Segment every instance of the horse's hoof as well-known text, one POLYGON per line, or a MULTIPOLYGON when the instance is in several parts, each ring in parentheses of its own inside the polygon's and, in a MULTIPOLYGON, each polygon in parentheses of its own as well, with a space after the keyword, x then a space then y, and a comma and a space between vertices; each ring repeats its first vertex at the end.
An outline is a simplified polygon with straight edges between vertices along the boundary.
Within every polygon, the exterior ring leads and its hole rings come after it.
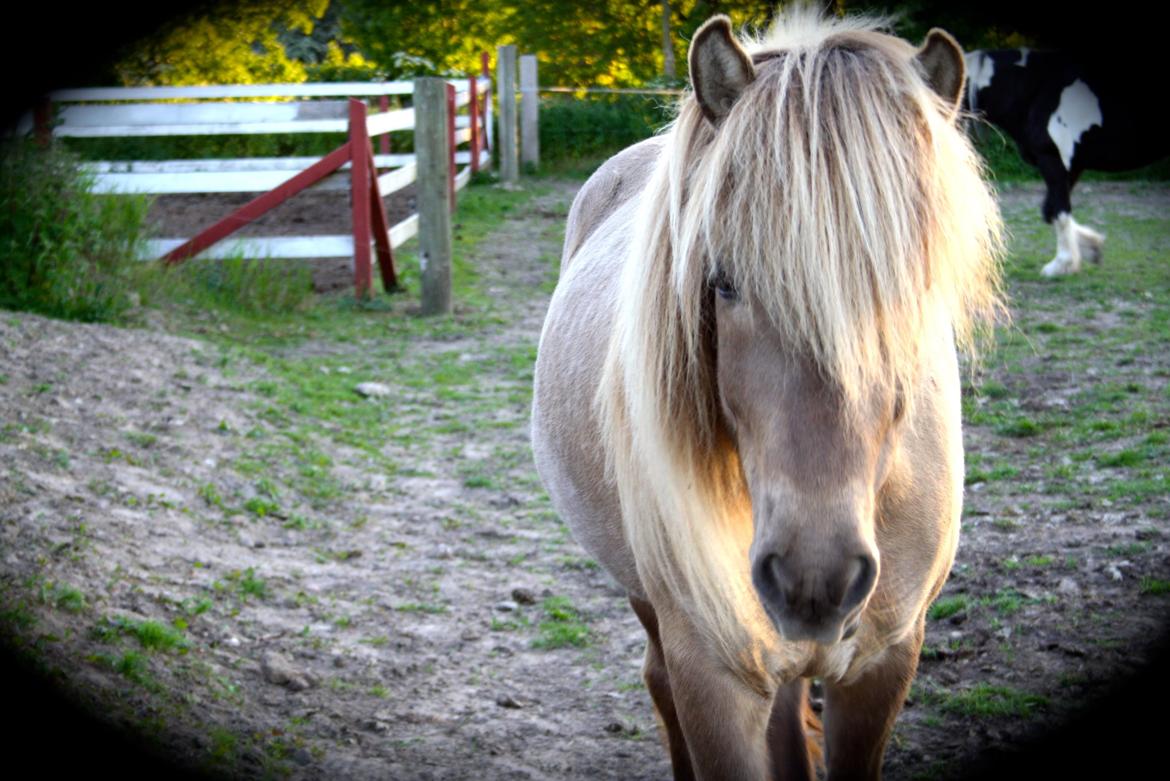
POLYGON ((1078 247, 1081 257, 1086 260, 1095 264, 1099 265, 1102 260, 1104 236, 1097 232, 1078 225, 1078 234, 1077 239, 1078 247))
POLYGON ((1063 259, 1058 258, 1052 260, 1043 267, 1041 271, 1042 275, 1049 278, 1075 273, 1078 269, 1063 259))

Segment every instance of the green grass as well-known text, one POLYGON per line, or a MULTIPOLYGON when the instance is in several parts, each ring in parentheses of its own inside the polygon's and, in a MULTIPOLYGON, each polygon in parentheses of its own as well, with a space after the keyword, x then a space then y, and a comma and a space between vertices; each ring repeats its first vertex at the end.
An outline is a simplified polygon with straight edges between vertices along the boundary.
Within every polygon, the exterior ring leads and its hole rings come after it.
POLYGON ((1170 580, 1155 578, 1147 576, 1141 579, 1139 586, 1139 592, 1144 595, 1152 595, 1161 596, 1170 594, 1170 580))
POLYGON ((86 598, 83 592, 76 588, 71 586, 57 586, 54 593, 53 598, 54 604, 60 609, 75 613, 83 612, 88 606, 86 598))
POLYGON ((149 670, 146 656, 140 653, 131 651, 126 653, 112 662, 112 668, 130 680, 141 684, 149 681, 149 670))
POLYGON ((14 604, 7 605, 0 610, 0 639, 4 639, 7 634, 13 631, 21 633, 26 632, 36 626, 38 620, 36 615, 26 602, 19 601, 14 604))
POLYGON ((537 626, 537 636, 532 643, 533 647, 548 650, 573 647, 582 648, 589 645, 591 637, 590 630, 580 613, 568 597, 559 596, 545 598, 541 606, 544 618, 537 626))
POLYGON ((1120 557, 1136 556, 1148 552, 1151 548, 1151 544, 1147 542, 1133 542, 1131 543, 1113 545, 1106 548, 1106 553, 1111 556, 1120 557))
POLYGON ((992 597, 980 601, 990 607, 998 614, 1005 617, 1013 615, 1019 612, 1022 608, 1025 602, 1025 598, 1017 592, 1011 589, 1006 589, 998 592, 992 597))
POLYGON ((188 643, 181 633, 174 629, 156 621, 143 621, 133 626, 131 633, 146 650, 169 650, 186 648, 188 643))
POLYGON ((449 609, 447 605, 439 603, 408 602, 398 605, 395 609, 400 612, 411 613, 434 614, 442 614, 448 612, 449 609))
POLYGON ((282 260, 248 259, 239 256, 221 260, 209 259, 190 260, 171 268, 147 267, 140 277, 139 288, 145 303, 187 308, 192 311, 216 310, 230 312, 238 317, 255 318, 281 314, 288 315, 304 311, 314 299, 309 268, 305 265, 282 260))
MULTIPOLYGON (((1170 278, 1164 273, 1170 250, 1170 216, 1136 201, 1133 206, 1093 197, 1091 184, 1077 189, 1077 220, 1107 233, 1104 263, 1070 276, 1045 280, 1039 272, 1055 251, 1054 233, 1040 218, 1038 208, 1043 189, 1036 187, 1023 198, 1011 177, 1001 179, 1002 207, 1010 239, 1004 268, 1013 321, 997 329, 995 350, 986 354, 979 384, 963 394, 965 424, 981 431, 985 451, 1005 455, 969 461, 966 482, 994 498, 1030 493, 1039 497, 1033 511, 1057 510, 1071 495, 1095 503, 1109 501, 1121 512, 1136 509, 1159 516, 1154 501, 1170 492, 1165 466, 1170 460, 1170 436, 1154 427, 1170 417, 1170 395, 1165 390, 1165 334, 1170 332, 1170 278)), ((1165 184, 1134 184, 1129 188, 1138 197, 1149 191, 1164 192, 1165 184)), ((992 521, 1003 531, 1014 531, 1017 521, 992 521)))
POLYGON ((1032 716, 1036 710, 1045 708, 1048 704, 1048 699, 1044 696, 1030 693, 1007 686, 1000 686, 988 684, 978 684, 970 688, 952 692, 934 691, 928 699, 936 704, 945 712, 967 717, 986 718, 1003 718, 1007 717, 1024 718, 1032 716))
POLYGON ((527 627, 531 624, 528 618, 522 615, 516 615, 516 617, 506 619, 495 617, 492 618, 490 624, 490 630, 496 632, 503 632, 516 631, 527 627))
POLYGON ((128 619, 118 616, 111 617, 107 616, 95 624, 90 631, 90 636, 102 643, 114 643, 120 637, 134 638, 145 651, 177 651, 184 654, 189 648, 191 643, 180 630, 157 621, 128 619))
POLYGON ((950 617, 967 610, 970 603, 969 597, 961 594, 947 597, 941 597, 932 604, 928 610, 927 617, 932 620, 942 620, 950 617))
POLYGON ((260 497, 253 497, 245 502, 244 509, 256 516, 262 518, 272 515, 279 514, 280 508, 276 503, 260 497))
POLYGON ((242 572, 234 573, 233 579, 237 581, 239 592, 244 598, 253 597, 260 599, 266 599, 268 595, 268 588, 266 583, 263 579, 256 576, 254 568, 250 567, 242 572))
POLYGON ((1129 467, 1141 465, 1145 460, 1145 454, 1138 450, 1134 449, 1126 449, 1115 453, 1104 455, 1097 459, 1097 463, 1103 467, 1129 467))
POLYGON ((968 486, 979 483, 1009 480, 1015 477, 1020 473, 1018 467, 1007 464, 999 464, 989 469, 985 469, 973 466, 968 469, 965 481, 968 486))

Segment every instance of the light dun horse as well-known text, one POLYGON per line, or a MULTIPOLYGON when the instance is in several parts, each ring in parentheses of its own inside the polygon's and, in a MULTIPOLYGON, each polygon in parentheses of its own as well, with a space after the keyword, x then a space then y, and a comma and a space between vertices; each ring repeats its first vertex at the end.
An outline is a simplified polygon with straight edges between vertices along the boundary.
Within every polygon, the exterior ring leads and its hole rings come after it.
POLYGON ((998 311, 999 216, 974 154, 954 122, 965 76, 962 53, 948 34, 933 30, 920 50, 857 20, 825 20, 799 10, 762 40, 737 43, 726 17, 714 17, 695 34, 688 57, 692 86, 670 131, 610 159, 584 186, 571 208, 560 280, 542 334, 536 370, 532 436, 538 468, 555 505, 580 542, 622 583, 649 637, 644 677, 664 728, 676 778, 810 778, 817 741, 806 743, 807 677, 825 680, 824 747, 830 777, 879 777, 884 748, 917 666, 926 610, 948 574, 957 547, 963 476, 956 338, 966 343, 977 323, 998 311))

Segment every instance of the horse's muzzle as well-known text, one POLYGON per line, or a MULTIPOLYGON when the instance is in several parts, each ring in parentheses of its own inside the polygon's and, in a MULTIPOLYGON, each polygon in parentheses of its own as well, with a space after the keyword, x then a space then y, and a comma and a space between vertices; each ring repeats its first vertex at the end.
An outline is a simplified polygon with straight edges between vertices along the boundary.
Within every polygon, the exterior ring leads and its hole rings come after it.
POLYGON ((867 553, 846 557, 835 562, 804 563, 791 553, 782 556, 774 553, 758 557, 752 569, 753 583, 764 607, 784 639, 791 641, 812 641, 822 644, 833 644, 856 631, 857 617, 876 584, 878 569, 876 559, 867 553))

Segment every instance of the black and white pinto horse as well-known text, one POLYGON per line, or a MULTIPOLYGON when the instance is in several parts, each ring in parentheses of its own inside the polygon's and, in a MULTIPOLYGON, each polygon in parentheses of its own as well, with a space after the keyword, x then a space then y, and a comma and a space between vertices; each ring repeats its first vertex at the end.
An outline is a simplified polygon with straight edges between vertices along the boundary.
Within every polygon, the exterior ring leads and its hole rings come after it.
POLYGON ((1170 135, 1166 132, 1163 115, 1164 103, 1154 83, 1154 73, 1142 74, 1139 69, 1123 69, 1119 63, 1102 60, 1091 65, 1059 52, 1034 51, 1027 49, 972 51, 966 55, 968 77, 967 108, 1005 131, 1014 139, 1024 160, 1039 169, 1048 187, 1042 210, 1044 220, 1056 228, 1057 254, 1041 271, 1046 276, 1076 273, 1084 260, 1100 263, 1104 235, 1072 220, 1070 192, 1084 170, 1121 171, 1141 167, 1170 154, 1170 135))

